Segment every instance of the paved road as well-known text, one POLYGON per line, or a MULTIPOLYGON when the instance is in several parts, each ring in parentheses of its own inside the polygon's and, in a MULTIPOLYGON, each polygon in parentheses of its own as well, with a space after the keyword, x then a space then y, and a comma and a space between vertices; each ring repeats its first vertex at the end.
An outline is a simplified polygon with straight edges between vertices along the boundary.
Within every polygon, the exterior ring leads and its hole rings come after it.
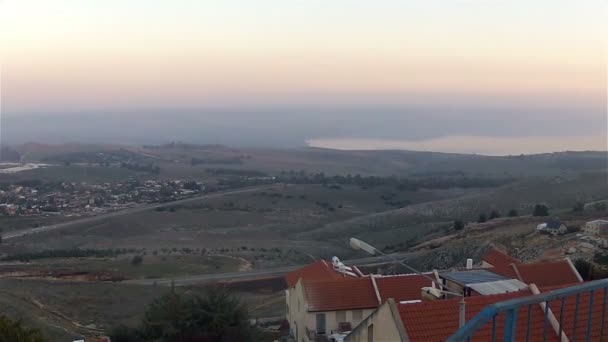
POLYGON ((271 185, 267 185, 243 188, 235 190, 230 190, 213 193, 170 202, 153 204, 148 204, 135 207, 97 215, 62 223, 34 228, 30 228, 21 230, 11 231, 2 234, 2 241, 25 236, 27 235, 63 229, 78 225, 85 224, 129 214, 141 212, 153 209, 159 207, 166 207, 193 202, 203 199, 210 199, 235 194, 251 192, 275 187, 278 185, 275 184, 271 185))
MULTIPOLYGON (((201 284, 220 281, 255 279, 259 279, 280 276, 304 266, 303 264, 296 266, 290 266, 267 269, 262 269, 243 272, 238 272, 214 274, 196 275, 171 278, 149 279, 132 280, 124 281, 123 283, 142 285, 160 285, 167 286, 173 283, 177 286, 183 286, 201 284)), ((366 266, 385 263, 394 261, 392 258, 402 259, 413 255, 414 253, 398 254, 389 257, 373 257, 349 260, 343 262, 347 265, 352 266, 366 266)))

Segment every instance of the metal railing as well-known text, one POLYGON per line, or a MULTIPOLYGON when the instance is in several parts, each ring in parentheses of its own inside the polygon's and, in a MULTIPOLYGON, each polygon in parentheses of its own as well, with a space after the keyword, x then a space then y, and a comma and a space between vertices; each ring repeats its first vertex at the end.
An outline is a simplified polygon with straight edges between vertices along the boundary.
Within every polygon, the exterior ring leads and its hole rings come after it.
POLYGON ((486 307, 471 319, 453 335, 448 338, 446 342, 458 342, 475 340, 494 341, 559 341, 563 342, 586 341, 608 341, 608 317, 606 313, 608 296, 608 279, 603 279, 553 291, 505 301, 493 304, 486 307), (518 316, 522 316, 522 320, 518 321, 518 316), (502 340, 500 337, 502 329, 502 340))

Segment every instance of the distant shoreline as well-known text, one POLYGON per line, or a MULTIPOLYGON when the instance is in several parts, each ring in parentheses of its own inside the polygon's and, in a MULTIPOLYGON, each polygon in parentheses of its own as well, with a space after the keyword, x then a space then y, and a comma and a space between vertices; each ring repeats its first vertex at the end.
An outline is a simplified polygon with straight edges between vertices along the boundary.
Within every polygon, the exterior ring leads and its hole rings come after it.
POLYGON ((499 137, 467 136, 448 136, 439 138, 420 140, 385 139, 347 138, 324 138, 310 139, 306 141, 308 147, 326 148, 342 150, 400 150, 484 155, 491 156, 525 155, 564 152, 588 152, 592 151, 601 152, 607 152, 606 138, 597 136, 581 137, 574 136, 570 137, 499 137))

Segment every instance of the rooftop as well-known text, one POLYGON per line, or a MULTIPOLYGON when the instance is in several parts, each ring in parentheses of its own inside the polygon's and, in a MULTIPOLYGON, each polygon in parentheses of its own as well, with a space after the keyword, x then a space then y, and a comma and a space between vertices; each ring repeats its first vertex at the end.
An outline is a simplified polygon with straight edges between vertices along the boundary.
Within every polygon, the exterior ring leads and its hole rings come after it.
POLYGON ((570 263, 569 260, 559 260, 561 261, 513 265, 519 275, 520 280, 527 284, 535 284, 538 286, 543 287, 563 285, 576 283, 580 283, 579 274, 570 263))
POLYGON ((331 263, 324 260, 320 260, 287 274, 285 278, 288 288, 294 287, 301 277, 306 281, 329 281, 334 280, 355 279, 358 277, 353 273, 345 274, 334 269, 333 265, 331 263))
MULTIPOLYGON (((417 303, 411 304, 398 304, 400 317, 410 341, 436 342, 444 341, 458 329, 459 315, 459 299, 417 303)), ((479 296, 467 298, 466 309, 466 320, 470 320, 486 306, 499 302, 532 294, 528 290, 517 292, 497 295, 479 296)), ((528 308, 522 308, 518 313, 517 341, 525 340, 526 326, 528 319, 528 308)), ((491 341, 491 334, 492 324, 487 324, 473 337, 472 341, 491 341)), ((543 332, 543 323, 531 325, 530 340, 535 341, 542 340, 543 332)), ((539 305, 533 305, 530 311, 532 322, 542 322, 544 317, 543 311, 539 305)), ((496 322, 496 336, 501 337, 504 329, 504 315, 500 315, 496 322)), ((549 333, 546 341, 557 341, 557 335, 549 333)))
POLYGON ((334 311, 373 308, 378 307, 380 303, 392 298, 398 302, 405 301, 420 300, 422 288, 431 286, 431 281, 423 276, 415 274, 405 274, 407 275, 381 276, 368 276, 357 278, 350 278, 340 280, 309 282, 304 283, 304 289, 308 305, 308 311, 314 312, 319 311, 334 311), (378 294, 380 298, 376 295, 376 288, 378 294))
POLYGON ((304 288, 308 305, 308 311, 314 312, 319 311, 332 311, 373 308, 378 307, 379 303, 370 277, 363 277, 349 279, 345 281, 340 280, 313 282, 305 282, 304 288))
POLYGON ((473 270, 459 271, 440 273, 440 276, 448 280, 455 282, 459 284, 464 285, 483 283, 498 281, 503 280, 507 280, 507 278, 503 276, 484 269, 473 270))
POLYGON ((507 266, 513 263, 518 263, 520 261, 494 248, 492 248, 483 255, 481 259, 495 267, 500 267, 507 266))

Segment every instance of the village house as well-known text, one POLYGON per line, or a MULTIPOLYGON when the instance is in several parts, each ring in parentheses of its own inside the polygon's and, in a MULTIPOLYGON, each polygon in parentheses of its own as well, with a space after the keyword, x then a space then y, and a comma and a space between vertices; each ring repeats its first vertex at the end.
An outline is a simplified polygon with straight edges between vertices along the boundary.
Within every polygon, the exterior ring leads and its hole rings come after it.
POLYGON ((557 220, 551 220, 545 223, 539 224, 536 229, 540 231, 548 233, 552 235, 561 235, 566 234, 568 230, 566 225, 561 222, 562 221, 555 219, 557 220))
POLYGON ((364 275, 357 269, 342 266, 321 260, 302 269, 288 274, 286 278, 288 285, 286 292, 287 308, 287 319, 290 325, 290 332, 297 342, 305 342, 329 339, 333 336, 344 336, 369 315, 384 302, 390 298, 400 301, 420 300, 422 288, 432 286, 432 281, 423 276, 415 274, 390 276, 364 275))
MULTIPOLYGON (((582 282, 582 278, 570 260, 566 259, 552 262, 542 262, 526 264, 496 249, 491 249, 482 258, 482 270, 476 269, 440 273, 439 276, 450 289, 466 295, 465 320, 469 320, 487 306, 505 300, 528 296, 568 286, 572 286, 582 282)), ((384 302, 346 336, 344 342, 383 342, 406 341, 411 342, 444 341, 458 330, 460 314, 460 298, 428 300, 430 297, 423 297, 424 301, 414 302, 401 302, 389 299, 384 302)), ((536 305, 529 310, 523 309, 518 314, 517 340, 526 340, 528 311, 532 321, 543 322, 544 311, 541 305, 536 305)), ((477 333, 473 341, 491 341, 491 325, 487 325, 477 333)), ((530 341, 543 340, 543 324, 535 324, 530 331, 530 341)), ((567 310, 563 311, 565 321, 572 321, 574 313, 574 298, 568 298, 565 303, 567 310)), ((503 335, 504 317, 498 317, 496 324, 498 337, 503 335)), ((580 330, 564 329, 561 334, 583 338, 580 330)), ((548 340, 558 340, 559 330, 555 329, 549 331, 548 340)), ((592 326, 592 336, 600 336, 600 324, 592 326)), ((559 321, 561 312, 550 311, 559 321)), ((601 307, 597 306, 593 315, 600 315, 601 307)), ((581 303, 589 299, 581 295, 581 303)))
MULTIPOLYGON (((384 303, 352 331, 343 341, 347 342, 395 342, 400 341, 415 342, 444 341, 456 332, 459 327, 460 305, 459 298, 445 300, 414 303, 399 303, 393 300, 389 300, 384 303)), ((542 325, 544 318, 544 308, 541 303, 527 308, 523 306, 517 314, 516 332, 515 341, 558 341, 562 335, 562 341, 573 340, 584 340, 590 337, 592 341, 599 340, 602 330, 602 325, 596 322, 590 326, 590 336, 586 336, 587 330, 580 327, 576 329, 572 324, 565 324, 561 330, 553 324, 542 325), (528 322, 534 322, 530 325, 528 330, 528 322)), ((531 285, 528 289, 516 292, 494 295, 474 296, 466 299, 465 315, 467 322, 489 305, 507 300, 524 297, 553 290, 555 288, 544 288, 531 285)), ((548 313, 554 317, 556 322, 575 322, 575 297, 569 297, 564 302, 565 310, 549 308, 548 313)), ((473 337, 472 341, 492 341, 492 324, 485 324, 473 337)), ((496 336, 503 336, 504 322, 504 314, 496 317, 496 336)), ((602 317, 602 305, 595 305, 592 310, 592 317, 602 317)), ((589 293, 580 294, 580 302, 584 303, 589 301, 589 293)), ((595 299, 599 302, 604 300, 605 293, 597 293, 595 299)))
POLYGON ((494 273, 501 275, 508 278, 516 279, 526 284, 535 284, 542 287, 568 285, 583 282, 583 279, 570 259, 568 258, 561 260, 546 262, 522 263, 518 260, 510 256, 495 249, 492 249, 482 257, 482 266, 494 273))
POLYGON ((587 222, 583 228, 583 232, 588 235, 594 236, 601 235, 608 235, 608 220, 595 220, 593 221, 587 222))

